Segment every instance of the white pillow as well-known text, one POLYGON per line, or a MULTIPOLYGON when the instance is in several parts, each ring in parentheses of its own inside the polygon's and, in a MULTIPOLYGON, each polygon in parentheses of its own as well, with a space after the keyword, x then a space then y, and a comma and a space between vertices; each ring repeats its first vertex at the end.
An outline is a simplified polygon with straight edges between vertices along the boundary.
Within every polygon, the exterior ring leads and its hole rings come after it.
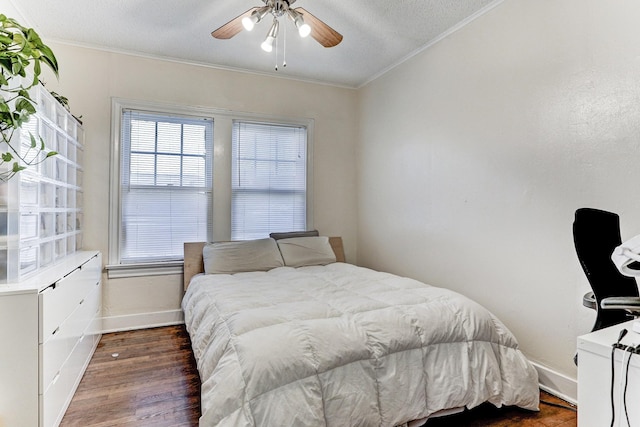
POLYGON ((329 242, 328 237, 324 236, 318 237, 302 237, 276 240, 286 266, 293 267, 297 267, 315 265, 324 265, 336 262, 336 256, 329 242))
POLYGON ((206 244, 203 249, 203 253, 204 269, 206 274, 211 274, 222 273, 227 274, 252 271, 265 271, 285 265, 275 240, 270 238, 265 239, 214 243, 206 244))

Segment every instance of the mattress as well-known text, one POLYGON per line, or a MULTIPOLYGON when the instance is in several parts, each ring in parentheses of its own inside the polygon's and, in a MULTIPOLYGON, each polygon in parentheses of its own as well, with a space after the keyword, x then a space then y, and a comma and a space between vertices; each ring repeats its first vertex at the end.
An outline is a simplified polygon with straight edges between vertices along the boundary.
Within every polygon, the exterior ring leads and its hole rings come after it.
POLYGON ((537 373, 518 347, 516 339, 500 320, 477 303, 453 291, 424 284, 418 281, 343 263, 296 268, 283 267, 264 272, 198 275, 193 278, 183 299, 182 306, 201 380, 202 426, 395 426, 426 417, 444 409, 462 407, 472 408, 486 401, 498 406, 513 405, 532 410, 538 410, 539 393, 537 373))

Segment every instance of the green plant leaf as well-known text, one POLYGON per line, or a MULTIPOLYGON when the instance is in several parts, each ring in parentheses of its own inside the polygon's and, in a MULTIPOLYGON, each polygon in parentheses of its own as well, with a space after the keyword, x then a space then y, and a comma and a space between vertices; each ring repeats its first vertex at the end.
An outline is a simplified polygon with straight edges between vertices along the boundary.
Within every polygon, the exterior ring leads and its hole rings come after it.
POLYGON ((13 34, 13 42, 20 47, 20 51, 22 51, 23 50, 26 43, 26 40, 22 33, 18 32, 13 34))
POLYGON ((23 89, 20 89, 18 92, 19 96, 20 96, 29 100, 32 101, 32 99, 28 91, 23 89))
MULTIPOLYGON (((28 91, 39 82, 39 77, 42 72, 42 63, 46 64, 58 77, 58 62, 52 50, 45 44, 34 29, 25 27, 3 14, 0 14, 0 132, 2 139, 9 147, 9 151, 0 154, 1 161, 6 163, 13 162, 12 170, 0 174, 0 180, 8 180, 18 172, 30 165, 37 164, 45 158, 54 156, 58 153, 53 151, 46 153, 45 141, 39 136, 29 133, 31 147, 27 150, 28 156, 23 159, 21 152, 20 142, 14 147, 13 137, 23 123, 27 122, 32 114, 36 113, 35 103, 28 91), (34 78, 30 82, 15 78, 20 77, 26 78, 27 74, 32 74, 34 78), (32 158, 32 150, 36 150, 36 155, 32 158)), ((68 109, 66 98, 59 96, 55 98, 68 109)))
POLYGON ((57 60, 52 50, 46 45, 42 45, 40 48, 42 55, 40 59, 46 63, 47 63, 57 77, 58 75, 58 65, 57 60))
POLYGON ((11 59, 11 72, 15 75, 22 75, 23 72, 22 67, 23 69, 21 62, 15 57, 11 59))
POLYGON ((34 64, 33 62, 34 68, 34 79, 36 80, 33 85, 37 84, 37 78, 41 73, 41 69, 40 60, 38 59, 34 59, 34 64))
POLYGON ((25 111, 29 114, 33 114, 37 111, 36 110, 34 106, 29 100, 22 98, 21 98, 17 100, 15 105, 15 109, 20 112, 25 111))
POLYGON ((28 28, 26 32, 27 40, 32 41, 36 40, 39 41, 40 39, 36 32, 31 28, 28 28))
POLYGON ((46 154, 46 158, 47 158, 54 156, 59 154, 55 151, 51 151, 46 154))
POLYGON ((0 54, 0 66, 8 72, 11 73, 11 71, 12 67, 10 58, 7 57, 0 54))

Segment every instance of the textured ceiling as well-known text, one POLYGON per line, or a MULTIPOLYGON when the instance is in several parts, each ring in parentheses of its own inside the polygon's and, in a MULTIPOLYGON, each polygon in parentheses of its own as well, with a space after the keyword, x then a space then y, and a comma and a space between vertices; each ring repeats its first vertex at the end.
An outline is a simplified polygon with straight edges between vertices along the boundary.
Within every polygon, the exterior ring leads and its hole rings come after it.
POLYGON ((279 70, 275 71, 276 49, 270 54, 263 52, 260 45, 269 29, 269 18, 260 22, 252 32, 243 31, 229 40, 218 40, 211 37, 210 32, 252 7, 263 5, 260 0, 8 0, 23 16, 26 25, 34 27, 46 42, 56 41, 229 68, 322 82, 349 87, 359 87, 467 20, 491 8, 503 0, 297 0, 294 7, 303 7, 344 36, 342 43, 332 48, 324 48, 310 37, 301 40, 290 21, 281 20, 278 51, 279 70), (285 37, 287 68, 282 68, 285 37))

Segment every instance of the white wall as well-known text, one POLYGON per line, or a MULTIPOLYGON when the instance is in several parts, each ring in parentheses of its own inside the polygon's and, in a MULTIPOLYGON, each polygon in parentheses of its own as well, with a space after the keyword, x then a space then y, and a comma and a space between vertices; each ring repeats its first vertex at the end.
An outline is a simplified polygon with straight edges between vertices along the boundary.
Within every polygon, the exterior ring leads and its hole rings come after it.
POLYGON ((16 20, 24 25, 27 25, 23 16, 18 12, 13 4, 8 0, 0 0, 0 13, 1 13, 10 18, 16 19, 16 20))
MULTIPOLYGON (((74 115, 81 115, 84 123, 86 144, 85 151, 84 199, 85 223, 84 248, 101 250, 108 260, 109 162, 111 147, 111 97, 257 113, 288 117, 314 119, 313 163, 314 179, 314 226, 324 234, 343 236, 348 259, 355 259, 356 226, 355 177, 355 140, 357 132, 355 113, 356 94, 354 90, 222 70, 53 43, 49 43, 57 56, 60 66, 59 83, 52 77, 46 77, 46 86, 68 97, 74 115)), ((104 280, 104 310, 108 329, 173 321, 178 318, 182 293, 182 275, 104 280)))
POLYGON ((575 381, 576 371, 573 361, 577 336, 590 331, 596 313, 581 306, 582 295, 590 289, 576 258, 572 237, 573 211, 586 205, 620 213, 623 239, 640 233, 640 30, 640 3, 630 0, 507 0, 488 13, 359 90, 360 133, 358 151, 358 263, 402 274, 456 290, 479 301, 500 317, 515 334, 528 357, 548 369, 575 381))

